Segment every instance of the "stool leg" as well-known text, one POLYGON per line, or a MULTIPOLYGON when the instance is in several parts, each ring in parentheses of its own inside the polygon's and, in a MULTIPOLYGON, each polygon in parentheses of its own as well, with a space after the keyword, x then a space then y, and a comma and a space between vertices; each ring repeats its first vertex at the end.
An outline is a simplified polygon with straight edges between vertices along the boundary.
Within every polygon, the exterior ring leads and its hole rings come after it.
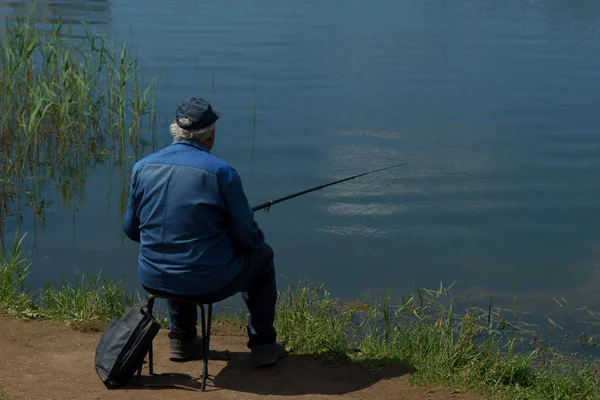
POLYGON ((202 374, 202 384, 201 389, 203 392, 206 391, 206 380, 208 376, 208 359, 210 347, 210 332, 212 317, 212 304, 208 304, 208 322, 206 319, 204 308, 204 304, 200 305, 202 320, 202 353, 203 357, 202 374))
POLYGON ((203 342, 206 335, 206 318, 204 305, 202 304, 203 305, 199 305, 201 312, 201 324, 202 336, 203 342))
POLYGON ((206 362, 206 325, 206 317, 204 304, 200 304, 201 316, 202 343, 203 355, 203 368, 201 384, 201 391, 205 391, 206 374, 205 370, 206 362))
POLYGON ((209 351, 210 347, 211 328, 212 318, 212 302, 208 306, 208 317, 207 324, 206 335, 203 341, 204 349, 204 353, 203 351, 204 358, 202 384, 202 391, 205 391, 206 381, 208 374, 209 351))
MULTIPOLYGON (((148 356, 149 360, 148 359, 149 369, 149 375, 153 375, 153 342, 151 342, 149 348, 148 356)), ((147 309, 149 317, 153 317, 153 313, 154 307, 155 296, 151 294, 148 298, 147 309)), ((140 365, 140 373, 141 371, 142 365, 141 367, 140 365)))
MULTIPOLYGON (((149 354, 149 375, 153 375, 153 343, 150 343, 149 351, 148 356, 149 354)), ((140 369, 141 371, 141 366, 140 369)))

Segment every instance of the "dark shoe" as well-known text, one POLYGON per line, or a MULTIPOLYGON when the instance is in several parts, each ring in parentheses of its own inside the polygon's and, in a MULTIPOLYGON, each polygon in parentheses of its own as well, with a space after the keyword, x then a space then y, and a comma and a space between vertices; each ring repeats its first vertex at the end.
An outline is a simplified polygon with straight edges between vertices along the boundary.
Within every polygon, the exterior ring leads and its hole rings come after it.
POLYGON ((255 367, 259 367, 264 366, 275 364, 278 360, 284 357, 288 353, 283 346, 276 342, 271 344, 259 345, 255 345, 251 347, 252 360, 255 367))
POLYGON ((176 362, 182 362, 192 360, 198 360, 202 358, 203 354, 203 342, 202 337, 198 336, 193 339, 184 340, 180 339, 170 339, 170 360, 176 362))

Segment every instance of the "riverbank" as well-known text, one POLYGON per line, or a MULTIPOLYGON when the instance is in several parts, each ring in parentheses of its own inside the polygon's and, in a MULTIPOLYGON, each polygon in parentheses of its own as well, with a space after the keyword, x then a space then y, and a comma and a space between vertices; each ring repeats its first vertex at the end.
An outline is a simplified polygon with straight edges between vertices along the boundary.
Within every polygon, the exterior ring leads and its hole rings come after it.
MULTIPOLYGON (((271 369, 254 369, 251 365, 243 329, 218 323, 211 338, 211 359, 208 371, 215 381, 207 383, 207 393, 202 394, 201 398, 220 399, 239 399, 286 398, 319 399, 338 398, 361 399, 397 399, 415 400, 419 399, 440 400, 446 399, 467 400, 482 399, 476 395, 456 393, 451 389, 439 386, 413 387, 410 383, 410 371, 400 365, 392 365, 377 372, 369 372, 359 366, 346 363, 332 363, 320 357, 292 354, 271 369)), ((98 378, 93 367, 93 355, 101 333, 86 333, 75 331, 64 325, 38 321, 25 322, 12 318, 0 317, 0 347, 3 355, 0 361, 0 386, 7 390, 7 399, 175 399, 186 399, 197 398, 199 393, 178 389, 168 389, 156 390, 131 387, 114 391, 106 390, 98 378)), ((155 367, 157 372, 176 372, 200 374, 202 366, 201 360, 181 364, 168 362, 168 340, 165 329, 161 331, 155 340, 155 367)), ((191 384, 185 380, 178 382, 198 389, 199 384, 191 384)), ((154 379, 152 383, 163 382, 154 379)), ((147 367, 142 374, 147 375, 147 367)))
MULTIPOLYGON (((290 374, 282 384, 286 389, 293 382, 309 389, 318 365, 324 364, 320 385, 340 388, 360 386, 354 374, 378 380, 391 371, 402 370, 400 381, 408 391, 412 384, 427 387, 438 385, 457 391, 466 391, 494 398, 525 399, 600 399, 596 362, 564 358, 558 351, 541 344, 528 354, 519 351, 524 338, 515 333, 501 334, 498 327, 507 323, 490 307, 487 311, 469 307, 465 310, 455 309, 451 292, 442 287, 437 290, 418 290, 416 294, 394 300, 390 294, 374 298, 365 298, 351 304, 336 300, 320 286, 302 282, 280 293, 276 325, 281 339, 291 353, 291 360, 303 360, 295 373, 281 370, 282 375, 290 374), (348 370, 335 378, 324 378, 334 372, 348 370)), ((13 354, 4 358, 1 386, 20 397, 20 390, 64 390, 73 373, 78 377, 71 382, 99 382, 93 370, 93 352, 101 333, 109 319, 120 315, 144 294, 127 292, 124 282, 105 276, 79 276, 57 287, 49 285, 34 292, 25 284, 30 267, 18 241, 12 253, 0 256, 0 308, 5 316, 2 320, 2 354, 13 354), (28 375, 35 376, 36 367, 47 377, 47 384, 26 385, 28 375)), ((215 342, 218 351, 235 351, 226 347, 231 344, 240 357, 236 362, 243 364, 247 356, 243 336, 244 314, 218 314, 215 320, 221 325, 237 331, 237 335, 222 334, 224 347, 215 342)), ((238 384, 247 385, 246 390, 259 390, 240 377, 238 384)), ((218 376, 227 364, 214 364, 218 376)), ((350 397, 363 392, 354 389, 345 393, 350 397)), ((99 390, 97 399, 110 395, 99 390)), ((279 372, 268 379, 282 379, 279 372)), ((171 365, 161 364, 161 368, 172 369, 171 365)), ((261 373, 245 371, 248 376, 261 373)))

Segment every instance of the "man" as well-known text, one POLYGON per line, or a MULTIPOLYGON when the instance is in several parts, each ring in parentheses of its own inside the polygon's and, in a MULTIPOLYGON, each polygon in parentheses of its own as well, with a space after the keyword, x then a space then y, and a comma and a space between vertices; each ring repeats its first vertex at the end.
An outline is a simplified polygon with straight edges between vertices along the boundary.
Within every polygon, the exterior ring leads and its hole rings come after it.
MULTIPOLYGON (((140 160, 133 166, 129 202, 124 221, 124 231, 131 240, 139 242, 138 273, 141 284, 149 293, 168 294, 193 298, 199 296, 215 303, 241 292, 250 314, 248 325, 248 346, 255 366, 271 365, 285 355, 285 350, 276 340, 274 321, 277 292, 272 248, 265 242, 263 233, 254 220, 254 214, 246 198, 240 177, 233 167, 210 153, 215 141, 216 122, 219 118, 207 101, 201 98, 190 98, 178 103, 175 120, 169 127, 174 140, 171 145, 140 160)), ((170 360, 183 361, 201 358, 201 339, 197 334, 197 307, 188 303, 167 301, 171 322, 170 339, 170 360)))

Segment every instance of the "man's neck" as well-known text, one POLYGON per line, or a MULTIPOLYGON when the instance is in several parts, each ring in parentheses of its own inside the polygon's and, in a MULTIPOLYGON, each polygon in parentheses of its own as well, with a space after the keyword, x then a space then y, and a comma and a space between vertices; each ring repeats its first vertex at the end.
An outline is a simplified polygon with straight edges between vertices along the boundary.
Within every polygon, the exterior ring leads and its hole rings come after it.
POLYGON ((173 144, 184 144, 189 145, 191 146, 207 152, 210 153, 209 149, 203 144, 194 140, 186 139, 174 139, 173 144))

